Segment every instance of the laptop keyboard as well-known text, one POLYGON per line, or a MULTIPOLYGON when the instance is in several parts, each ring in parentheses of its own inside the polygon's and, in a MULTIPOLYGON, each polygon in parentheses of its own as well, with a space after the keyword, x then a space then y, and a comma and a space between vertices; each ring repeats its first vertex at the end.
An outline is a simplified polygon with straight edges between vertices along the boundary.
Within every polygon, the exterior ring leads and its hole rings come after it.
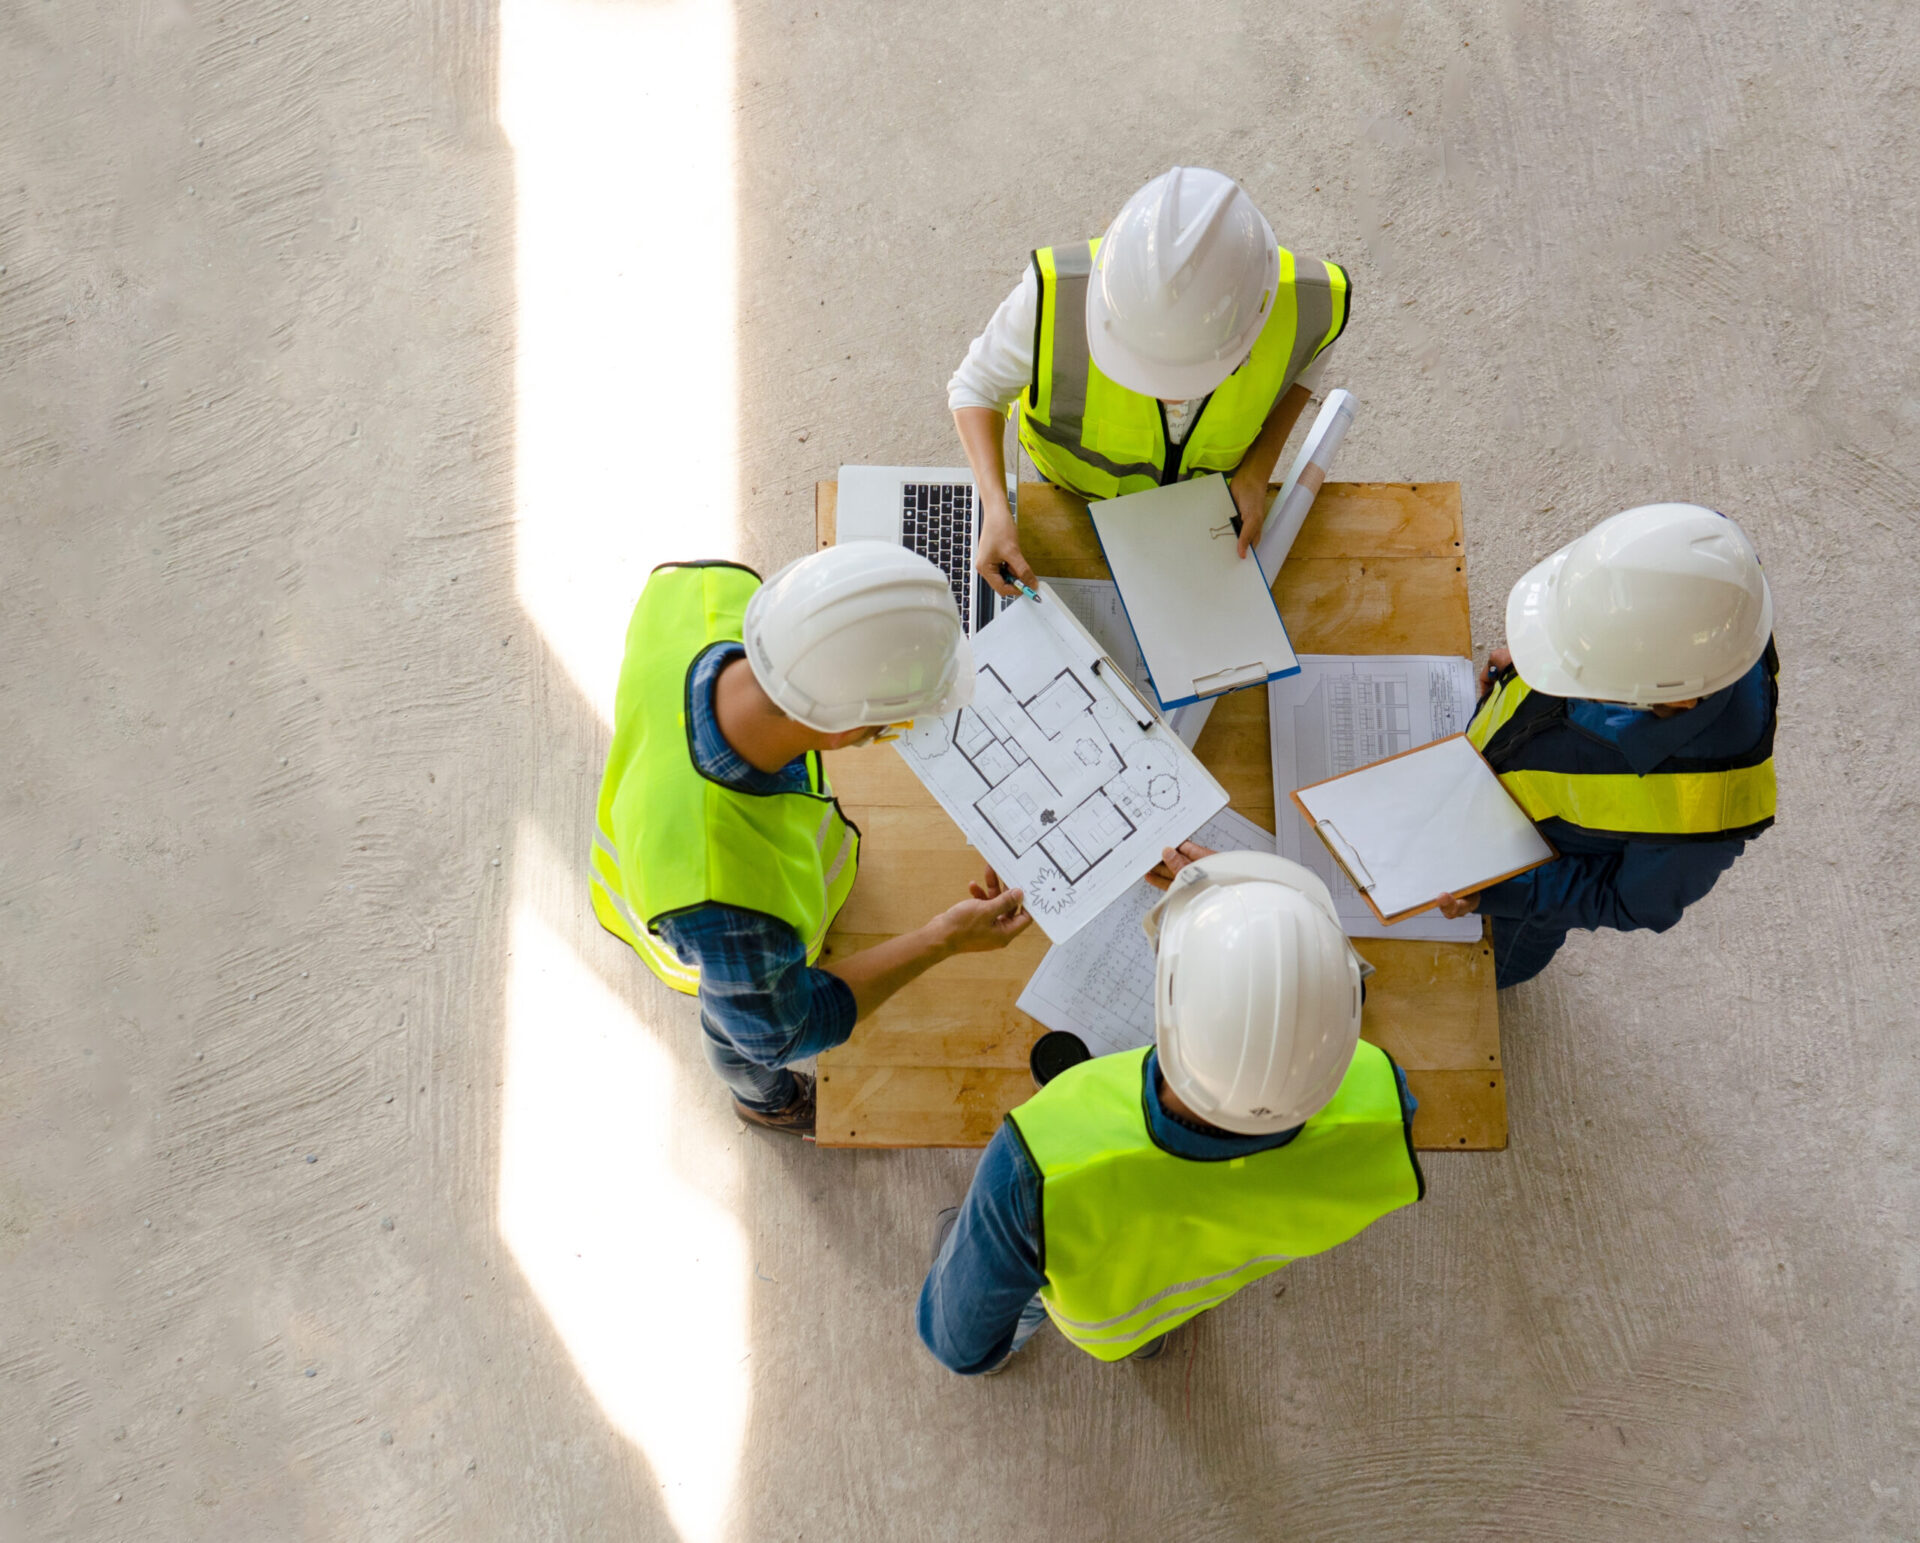
POLYGON ((969 634, 974 630, 974 615, 968 601, 968 590, 976 580, 973 571, 974 499, 971 483, 903 483, 901 530, 902 544, 933 562, 948 578, 962 625, 969 634))

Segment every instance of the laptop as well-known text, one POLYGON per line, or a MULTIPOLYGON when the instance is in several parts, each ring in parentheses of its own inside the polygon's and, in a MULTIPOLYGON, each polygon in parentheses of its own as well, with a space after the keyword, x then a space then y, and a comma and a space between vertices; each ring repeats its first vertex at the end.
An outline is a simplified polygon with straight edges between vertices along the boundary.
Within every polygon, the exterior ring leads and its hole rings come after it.
MULTIPOLYGON (((973 572, 974 545, 980 522, 972 471, 963 468, 888 467, 843 465, 839 470, 835 542, 868 539, 896 541, 933 562, 947 576, 964 629, 969 637, 997 616, 1003 599, 973 572)), ((1008 502, 1013 508, 1018 488, 1008 480, 1008 502)))

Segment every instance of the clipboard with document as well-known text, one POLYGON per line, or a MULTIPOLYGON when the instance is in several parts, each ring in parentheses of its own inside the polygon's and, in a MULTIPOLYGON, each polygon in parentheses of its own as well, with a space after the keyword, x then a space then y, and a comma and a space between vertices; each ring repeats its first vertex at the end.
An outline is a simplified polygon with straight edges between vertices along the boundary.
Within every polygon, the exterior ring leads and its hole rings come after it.
POLYGON ((1465 734, 1456 734, 1291 792, 1294 803, 1380 921, 1386 925, 1433 907, 1442 893, 1470 894, 1549 862, 1558 855, 1465 734))
POLYGON ((1089 515, 1150 677, 1157 703, 1162 712, 1297 673, 1300 667, 1256 553, 1238 556, 1239 516, 1225 477, 1215 474, 1090 504, 1089 515))

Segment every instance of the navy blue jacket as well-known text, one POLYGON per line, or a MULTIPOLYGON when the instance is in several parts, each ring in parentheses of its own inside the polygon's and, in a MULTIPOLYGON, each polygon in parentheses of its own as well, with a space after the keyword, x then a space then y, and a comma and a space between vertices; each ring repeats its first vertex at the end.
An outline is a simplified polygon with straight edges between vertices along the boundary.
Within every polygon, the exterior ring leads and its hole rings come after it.
MULTIPOLYGON (((1665 843, 1604 837, 1550 818, 1540 828, 1562 855, 1556 860, 1481 892, 1479 910, 1488 916, 1530 920, 1548 929, 1666 930, 1674 925, 1687 907, 1704 896, 1746 848, 1745 839, 1665 843)), ((1586 736, 1613 746, 1629 770, 1644 776, 1672 758, 1732 758, 1753 749, 1770 727, 1773 694, 1764 659, 1739 681, 1685 711, 1664 719, 1647 710, 1600 702, 1570 700, 1566 719, 1540 736, 1586 736)))

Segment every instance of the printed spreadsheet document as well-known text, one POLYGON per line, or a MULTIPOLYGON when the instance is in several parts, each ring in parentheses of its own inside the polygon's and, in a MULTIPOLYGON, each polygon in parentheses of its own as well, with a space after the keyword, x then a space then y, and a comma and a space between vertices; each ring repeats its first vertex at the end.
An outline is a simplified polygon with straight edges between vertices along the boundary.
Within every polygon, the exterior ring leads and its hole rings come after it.
POLYGON ((1389 926, 1381 923, 1298 812, 1290 795, 1296 790, 1465 730, 1476 701, 1472 660, 1453 656, 1301 655, 1300 673, 1268 685, 1278 853, 1311 868, 1329 885, 1344 930, 1353 937, 1475 942, 1482 938, 1482 918, 1474 913, 1450 922, 1433 910, 1389 926))

